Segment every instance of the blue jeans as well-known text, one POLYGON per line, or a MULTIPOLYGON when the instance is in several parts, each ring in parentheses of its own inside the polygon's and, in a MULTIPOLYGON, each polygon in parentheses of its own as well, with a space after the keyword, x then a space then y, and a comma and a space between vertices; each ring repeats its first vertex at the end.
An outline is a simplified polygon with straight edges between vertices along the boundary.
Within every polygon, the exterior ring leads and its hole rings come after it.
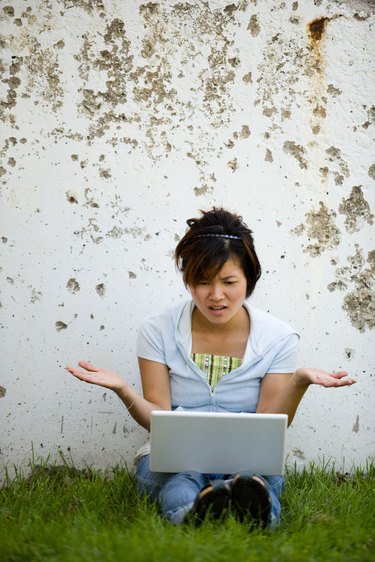
MULTIPOLYGON (((182 522, 185 516, 191 509, 195 499, 201 488, 207 484, 210 480, 223 479, 229 482, 234 478, 235 474, 231 475, 219 474, 204 474, 194 471, 190 471, 179 473, 163 473, 150 471, 149 464, 150 460, 148 455, 146 455, 139 460, 136 469, 136 474, 137 488, 140 495, 144 495, 155 501, 158 505, 164 518, 177 525, 182 522)), ((271 511, 269 527, 274 527, 279 521, 281 508, 279 499, 284 487, 284 480, 282 476, 262 476, 269 494, 271 501, 271 511)))

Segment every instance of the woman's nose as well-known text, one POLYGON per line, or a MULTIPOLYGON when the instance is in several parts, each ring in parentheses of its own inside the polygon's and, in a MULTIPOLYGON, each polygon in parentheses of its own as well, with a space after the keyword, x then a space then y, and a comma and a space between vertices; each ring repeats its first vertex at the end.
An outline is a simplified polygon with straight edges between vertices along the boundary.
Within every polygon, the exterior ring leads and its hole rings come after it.
POLYGON ((220 284, 212 284, 211 287, 211 293, 210 295, 212 299, 218 300, 222 298, 223 296, 223 290, 220 284))

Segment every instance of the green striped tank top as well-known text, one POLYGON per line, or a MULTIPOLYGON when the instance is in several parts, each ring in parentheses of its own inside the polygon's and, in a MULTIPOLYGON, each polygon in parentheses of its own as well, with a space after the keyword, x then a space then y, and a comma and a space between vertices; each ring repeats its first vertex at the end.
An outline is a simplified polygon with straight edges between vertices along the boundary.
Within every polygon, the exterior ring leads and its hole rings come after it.
POLYGON ((234 370, 240 366, 242 362, 241 358, 199 353, 191 353, 191 359, 205 375, 207 381, 212 389, 219 383, 223 376, 234 370))

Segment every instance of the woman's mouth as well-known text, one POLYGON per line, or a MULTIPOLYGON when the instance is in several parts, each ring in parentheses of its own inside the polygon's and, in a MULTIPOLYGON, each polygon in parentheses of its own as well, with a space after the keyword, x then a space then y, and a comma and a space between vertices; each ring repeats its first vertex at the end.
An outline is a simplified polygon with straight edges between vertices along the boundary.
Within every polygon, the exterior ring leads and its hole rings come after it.
POLYGON ((209 306, 209 308, 212 312, 217 313, 221 312, 227 308, 226 306, 220 305, 221 306, 217 305, 219 306, 209 306))

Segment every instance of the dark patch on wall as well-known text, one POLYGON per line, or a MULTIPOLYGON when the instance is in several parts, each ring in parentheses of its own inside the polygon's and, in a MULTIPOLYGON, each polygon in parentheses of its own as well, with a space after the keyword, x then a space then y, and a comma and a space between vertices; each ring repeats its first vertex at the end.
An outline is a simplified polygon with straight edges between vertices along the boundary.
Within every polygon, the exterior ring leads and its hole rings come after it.
POLYGON ((67 329, 68 325, 65 323, 61 321, 57 321, 55 324, 55 327, 58 332, 62 331, 63 330, 67 329))
POLYGON ((307 101, 311 108, 310 126, 314 135, 320 134, 323 127, 322 119, 326 116, 327 88, 325 72, 326 64, 326 57, 323 48, 323 40, 326 35, 328 22, 341 16, 334 15, 328 18, 324 17, 310 22, 307 26, 307 38, 303 37, 300 32, 302 18, 294 17, 289 20, 296 25, 296 31, 290 30, 286 31, 280 27, 278 32, 268 39, 263 51, 263 62, 258 66, 257 91, 258 97, 254 104, 262 103, 263 109, 263 114, 270 118, 271 123, 268 129, 273 136, 276 129, 283 130, 282 122, 293 117, 293 113, 299 109, 307 101))
POLYGON ((101 283, 96 286, 96 292, 97 292, 99 296, 103 297, 105 293, 105 288, 104 283, 101 283))
POLYGON ((301 460, 306 460, 306 457, 303 451, 298 448, 294 448, 292 451, 292 454, 296 457, 301 460))
POLYGON ((356 420, 353 426, 352 431, 356 433, 358 433, 360 428, 359 423, 359 415, 357 415, 356 418, 356 420))
POLYGON ((313 42, 318 43, 322 38, 326 28, 327 23, 329 20, 329 18, 325 17, 317 19, 316 19, 309 23, 308 26, 309 33, 311 38, 313 42))
POLYGON ((6 393, 6 389, 2 386, 0 386, 0 398, 1 398, 5 397, 6 393))
POLYGON ((7 16, 12 17, 14 17, 15 13, 14 11, 14 7, 12 6, 5 6, 3 7, 3 11, 7 16))
POLYGON ((72 204, 78 204, 78 201, 74 195, 73 195, 69 192, 67 192, 66 195, 67 201, 72 204))

